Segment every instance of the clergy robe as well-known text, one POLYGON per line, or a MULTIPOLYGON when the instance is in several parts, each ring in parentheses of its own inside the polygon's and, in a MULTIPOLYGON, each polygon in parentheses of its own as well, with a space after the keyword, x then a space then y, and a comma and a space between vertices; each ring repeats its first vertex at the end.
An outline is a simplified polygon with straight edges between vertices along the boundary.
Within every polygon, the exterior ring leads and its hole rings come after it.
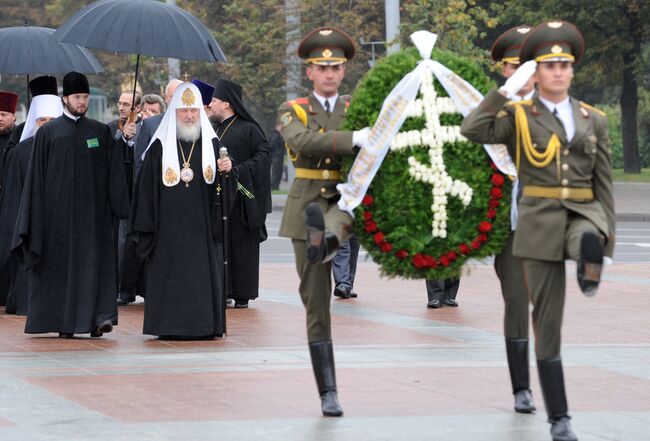
MULTIPOLYGON (((182 181, 169 188, 162 183, 162 143, 157 139, 148 150, 138 177, 130 218, 131 224, 130 235, 137 245, 138 257, 145 262, 146 296, 143 333, 156 336, 193 337, 221 336, 224 332, 223 261, 221 245, 215 239, 212 227, 211 216, 215 195, 215 184, 207 184, 203 178, 201 143, 199 138, 189 161, 195 176, 188 186, 182 181)), ((187 158, 191 149, 191 144, 183 142, 182 146, 187 158)), ((179 163, 184 164, 178 149, 179 163)))
POLYGON ((229 261, 230 277, 229 298, 247 300, 258 298, 259 289, 259 263, 260 243, 268 237, 265 225, 266 216, 271 209, 270 172, 271 163, 270 148, 261 130, 257 125, 238 117, 233 116, 220 123, 216 130, 222 145, 226 147, 229 155, 232 159, 239 183, 255 196, 251 199, 241 191, 236 191, 230 215, 228 232, 230 250, 229 261))
POLYGON ((28 285, 28 273, 20 268, 18 256, 11 254, 11 245, 26 174, 32 150, 34 138, 30 137, 19 143, 13 150, 10 160, 5 169, 6 173, 4 190, 0 198, 0 277, 8 281, 8 294, 6 304, 6 312, 12 314, 27 315, 28 285))
POLYGON ((112 217, 126 217, 129 207, 126 177, 124 170, 121 146, 117 145, 106 125, 83 116, 75 120, 65 114, 40 128, 36 134, 17 218, 12 246, 29 272, 29 289, 28 312, 25 333, 59 332, 64 333, 89 333, 101 323, 108 320, 117 325, 115 262, 112 234, 112 217))

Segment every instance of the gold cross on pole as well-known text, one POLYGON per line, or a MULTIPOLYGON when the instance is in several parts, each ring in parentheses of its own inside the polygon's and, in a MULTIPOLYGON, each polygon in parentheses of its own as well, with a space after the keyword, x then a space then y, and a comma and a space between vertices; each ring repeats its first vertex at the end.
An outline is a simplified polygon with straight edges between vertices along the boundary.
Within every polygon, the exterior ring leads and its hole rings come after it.
POLYGON ((188 80, 189 74, 187 72, 181 76, 185 77, 184 78, 185 82, 189 81, 188 80))

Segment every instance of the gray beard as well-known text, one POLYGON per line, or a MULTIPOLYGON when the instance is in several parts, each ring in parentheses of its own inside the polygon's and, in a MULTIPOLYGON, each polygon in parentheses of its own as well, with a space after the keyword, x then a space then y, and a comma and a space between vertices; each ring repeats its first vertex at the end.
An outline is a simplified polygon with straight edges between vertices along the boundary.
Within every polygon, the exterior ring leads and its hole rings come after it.
POLYGON ((197 122, 192 126, 188 127, 188 126, 177 121, 176 126, 177 136, 181 141, 194 143, 201 135, 201 126, 199 122, 197 122))

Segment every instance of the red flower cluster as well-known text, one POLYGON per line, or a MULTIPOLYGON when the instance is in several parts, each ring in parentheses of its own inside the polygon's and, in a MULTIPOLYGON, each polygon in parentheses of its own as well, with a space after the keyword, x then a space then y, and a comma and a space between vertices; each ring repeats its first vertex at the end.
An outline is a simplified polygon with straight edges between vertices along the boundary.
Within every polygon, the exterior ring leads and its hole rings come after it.
MULTIPOLYGON (((486 220, 480 222, 478 226, 478 233, 471 243, 462 243, 458 245, 457 249, 442 253, 437 259, 432 256, 422 253, 417 253, 411 258, 411 262, 414 267, 420 269, 436 268, 438 264, 443 267, 447 267, 457 260, 460 255, 467 256, 481 248, 489 240, 489 234, 492 230, 492 222, 497 216, 497 209, 500 205, 500 199, 504 196, 500 187, 504 185, 505 179, 492 162, 491 167, 495 170, 490 179, 492 186, 486 214, 486 220)), ((366 195, 361 202, 367 209, 363 212, 364 228, 368 234, 372 234, 375 243, 384 254, 393 251, 393 245, 387 241, 384 233, 379 230, 369 206, 374 204, 374 198, 370 195, 366 195)), ((395 258, 401 261, 406 259, 410 254, 407 249, 400 249, 394 253, 395 258)))

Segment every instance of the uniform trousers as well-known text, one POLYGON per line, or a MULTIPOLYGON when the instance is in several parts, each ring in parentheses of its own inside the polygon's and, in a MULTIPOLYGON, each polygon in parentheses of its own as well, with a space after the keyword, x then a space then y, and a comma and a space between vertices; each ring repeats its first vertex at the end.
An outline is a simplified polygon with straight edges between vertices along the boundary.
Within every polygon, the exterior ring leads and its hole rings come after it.
MULTIPOLYGON (((535 351, 537 360, 546 360, 560 355, 561 339, 561 328, 563 317, 566 289, 566 280, 565 261, 547 261, 525 258, 523 262, 525 281, 533 306, 532 320, 535 337, 535 351)), ((580 242, 584 232, 591 231, 600 237, 603 243, 604 238, 595 225, 589 220, 575 213, 570 213, 564 233, 564 249, 565 257, 574 260, 578 260, 580 255, 580 242)))
POLYGON ((523 260, 513 255, 512 252, 515 231, 511 231, 506 245, 501 253, 495 256, 494 265, 496 273, 500 281, 502 295, 505 303, 504 324, 504 336, 509 339, 520 338, 528 338, 529 328, 529 297, 524 278, 523 260))
MULTIPOLYGON (((303 304, 306 310, 307 332, 309 342, 331 340, 330 300, 332 289, 331 262, 312 264, 306 259, 306 240, 292 239, 295 257, 296 269, 300 278, 299 292, 303 304)), ((334 233, 340 243, 344 243, 350 236, 353 220, 350 215, 338 209, 336 203, 330 202, 325 213, 325 227, 327 231, 334 233)))

